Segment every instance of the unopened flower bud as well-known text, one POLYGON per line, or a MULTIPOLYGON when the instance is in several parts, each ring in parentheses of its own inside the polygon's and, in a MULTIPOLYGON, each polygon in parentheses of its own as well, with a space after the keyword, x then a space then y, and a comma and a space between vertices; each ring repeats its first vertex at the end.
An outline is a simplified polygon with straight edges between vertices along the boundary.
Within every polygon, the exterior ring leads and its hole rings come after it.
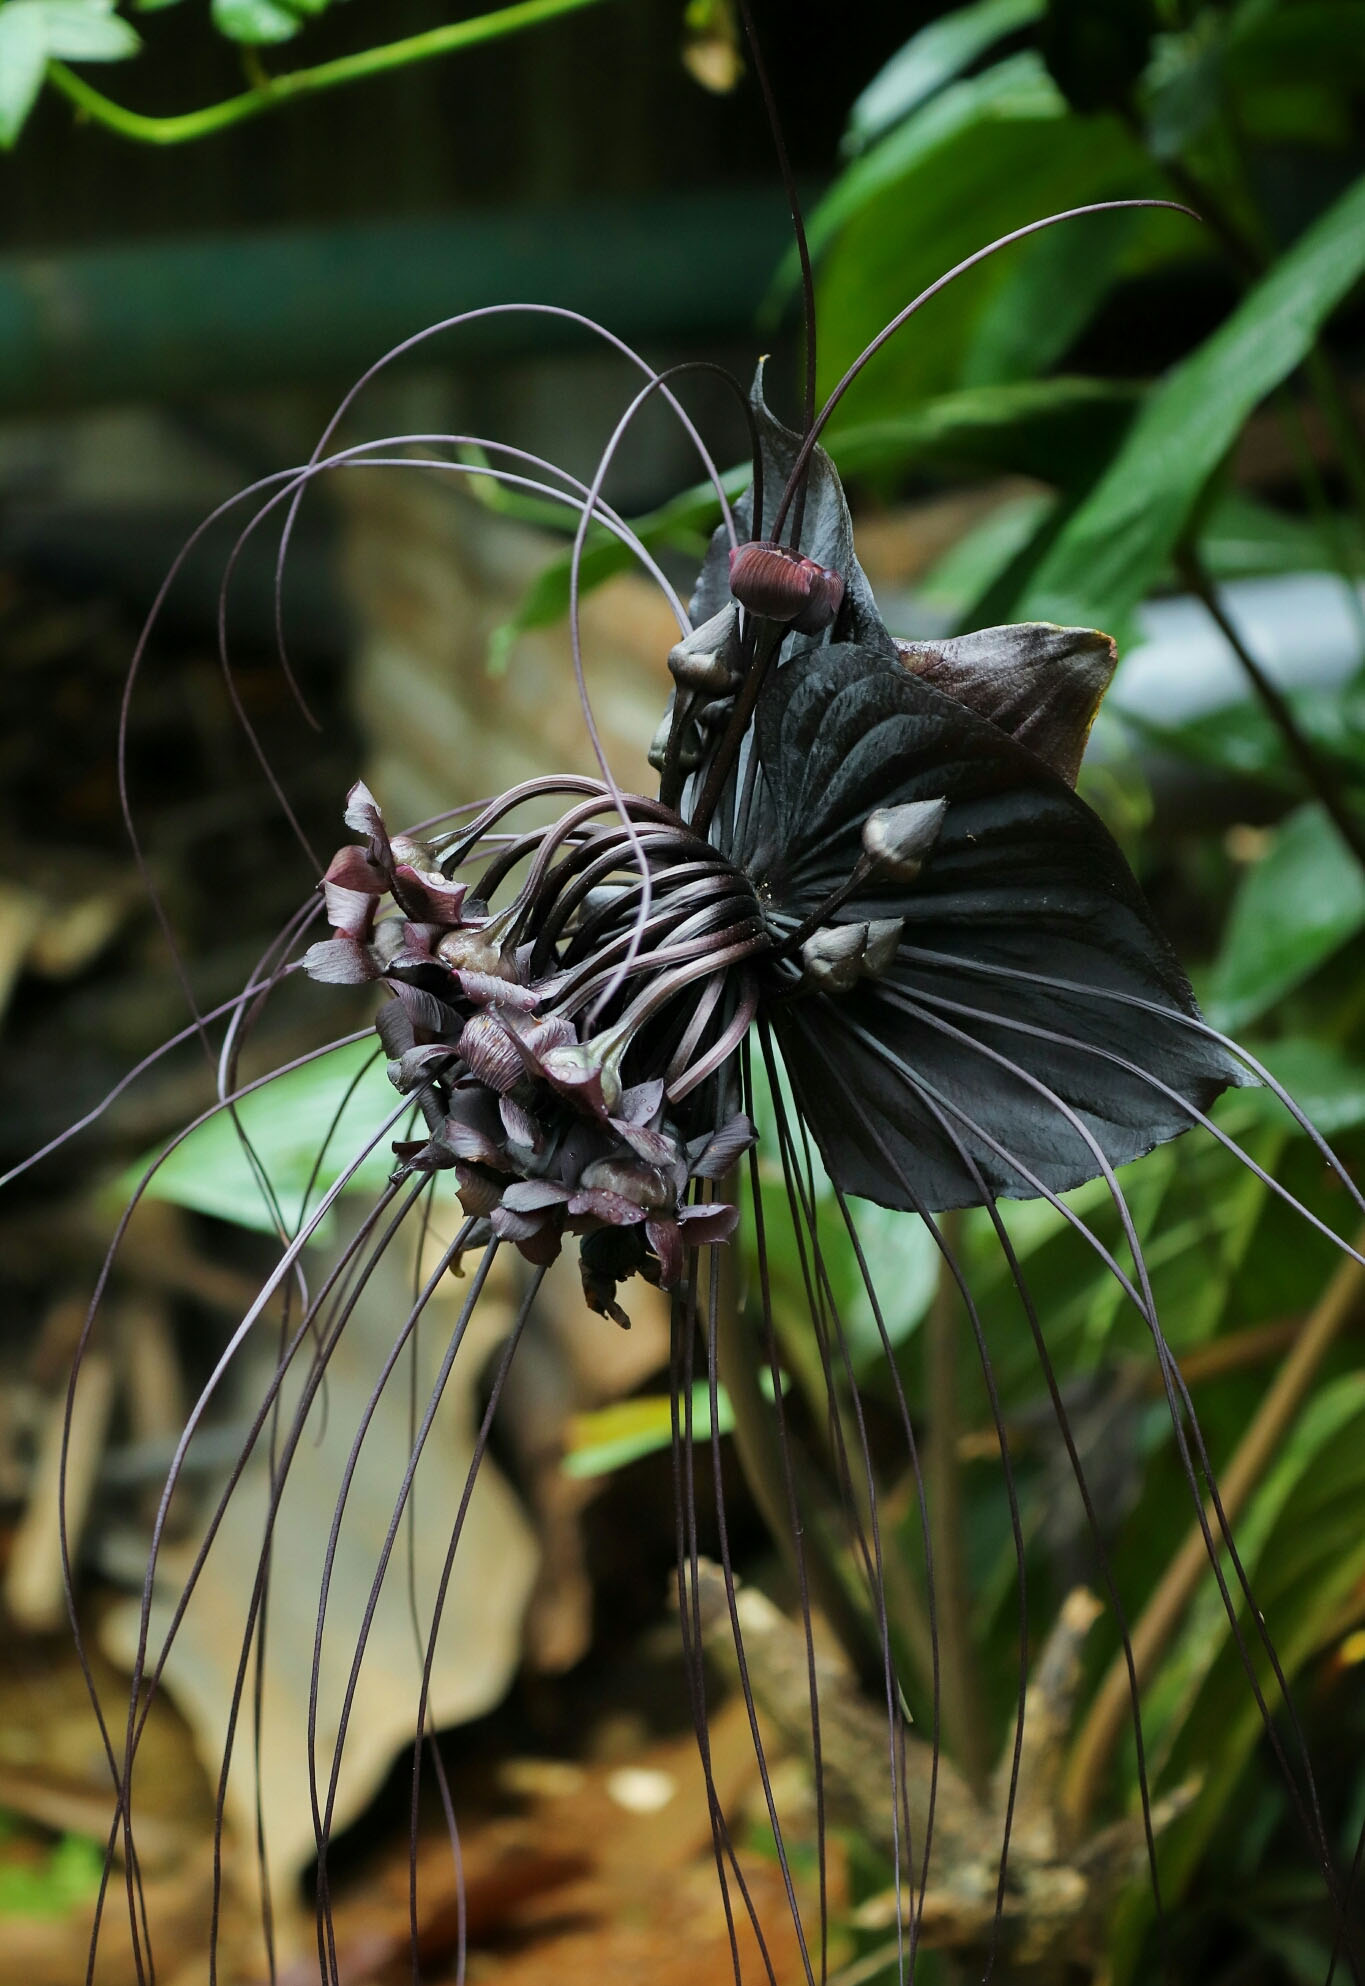
POLYGON ((875 811, 867 817, 862 830, 863 849, 881 873, 901 881, 912 881, 918 876, 928 855, 938 838, 947 809, 947 799, 939 798, 875 811))
POLYGON ((790 623, 798 632, 815 633, 833 622, 843 598, 844 583, 838 571, 828 568, 784 545, 754 540, 731 551, 729 556, 731 592, 735 600, 757 616, 780 623, 790 623))
POLYGON ((668 653, 668 666, 676 681, 685 688, 704 691, 714 695, 733 689, 738 678, 739 648, 737 602, 732 598, 719 612, 679 641, 668 653))
POLYGON ((822 927, 802 944, 801 955, 805 976, 813 986, 828 992, 844 992, 850 990, 859 979, 869 928, 864 922, 822 927))

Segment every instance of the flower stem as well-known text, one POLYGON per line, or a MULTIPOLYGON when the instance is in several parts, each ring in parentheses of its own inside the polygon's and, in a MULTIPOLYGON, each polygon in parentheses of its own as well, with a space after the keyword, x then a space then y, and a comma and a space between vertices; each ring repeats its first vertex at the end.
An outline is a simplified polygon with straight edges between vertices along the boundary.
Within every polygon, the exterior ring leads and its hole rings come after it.
POLYGON ((1365 871, 1365 831, 1343 798, 1333 767, 1301 729, 1288 701, 1250 653, 1219 599, 1212 578, 1194 550, 1188 547, 1177 555, 1177 565, 1189 589, 1201 600, 1239 660, 1254 691, 1309 788, 1321 804, 1361 868, 1365 871))
POLYGON ((53 86, 89 118, 122 137, 149 145, 172 145, 194 141, 264 113, 290 101, 509 35, 592 5, 601 0, 519 0, 467 21, 450 24, 309 67, 266 78, 245 92, 192 112, 157 117, 133 111, 99 92, 62 62, 50 62, 46 76, 53 86))
MULTIPOLYGON (((1365 1291, 1365 1270, 1350 1258, 1338 1267, 1293 1345, 1218 1482, 1224 1517, 1232 1523, 1260 1481, 1300 1408, 1327 1351, 1356 1310, 1365 1291)), ((1081 1835, 1103 1788, 1111 1757, 1132 1713, 1127 1666, 1121 1656, 1112 1663, 1094 1699, 1067 1764, 1060 1805, 1077 1834, 1081 1835)), ((1197 1521, 1172 1559, 1134 1627, 1131 1638, 1132 1658, 1139 1685, 1148 1678, 1174 1633, 1209 1564, 1203 1530, 1197 1521)), ((1217 1514, 1211 1503, 1205 1515, 1211 1528, 1217 1527, 1217 1514)), ((1364 1230, 1353 1245, 1365 1251, 1364 1230)))
MULTIPOLYGON (((958 1349, 962 1330, 958 1289, 945 1261, 924 1326, 925 1387, 931 1422, 925 1469, 940 1644, 941 1719, 948 1746, 965 1779, 981 1799, 988 1793, 991 1768, 990 1723, 983 1711, 981 1686, 971 1630, 969 1589, 964 1554, 965 1535, 959 1446, 958 1349)), ((950 1212, 940 1220, 943 1239, 950 1254, 957 1252, 962 1216, 950 1212)))

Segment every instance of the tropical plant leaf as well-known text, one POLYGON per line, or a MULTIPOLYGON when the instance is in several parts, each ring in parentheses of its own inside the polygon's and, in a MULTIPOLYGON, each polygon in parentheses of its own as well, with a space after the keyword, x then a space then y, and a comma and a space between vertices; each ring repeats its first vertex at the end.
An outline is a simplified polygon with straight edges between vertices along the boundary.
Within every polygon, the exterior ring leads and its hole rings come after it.
POLYGON ((114 0, 41 0, 49 56, 74 61, 105 61, 125 59, 139 52, 141 41, 135 30, 114 13, 114 0))
MULTIPOLYGON (((1342 1603, 1365 1571, 1365 1376, 1355 1372, 1325 1384, 1307 1405, 1237 1528, 1238 1547, 1287 1677, 1291 1679, 1320 1646, 1342 1603)), ((1207 1838, 1224 1809, 1263 1726, 1212 1578, 1197 1601, 1151 1695, 1146 1719, 1161 1781, 1172 1786, 1197 1771, 1203 1778, 1199 1797, 1161 1842, 1163 1886, 1172 1897, 1181 1894, 1207 1838)), ((1258 1649, 1259 1678, 1272 1703, 1278 1690, 1258 1649)), ((1256 1646, 1242 1609, 1247 1642, 1256 1646)))
POLYGON ((1315 803, 1300 808, 1279 827, 1272 850, 1249 871, 1234 900, 1225 939, 1209 985, 1209 1016, 1226 1031, 1237 1031, 1302 982, 1365 926, 1365 875, 1321 807, 1315 803))
POLYGON ((303 24, 301 10, 281 0, 212 0, 212 21, 219 32, 235 41, 251 45, 275 45, 291 39, 298 34, 303 24))
POLYGON ((1291 247, 1213 335, 1154 391, 1097 487, 1060 533, 1018 603, 1020 617, 1068 621, 1121 619, 1133 609, 1163 571, 1206 485, 1231 447, 1249 413, 1305 358, 1322 324, 1365 270, 1365 183, 1363 176, 1291 247))
MULTIPOLYGON (((157 1170, 148 1189, 151 1195, 249 1228, 274 1232, 275 1223, 265 1192, 243 1148, 237 1125, 248 1137, 287 1223, 294 1226, 313 1205, 371 1140, 394 1108, 396 1098, 372 1040, 340 1046, 297 1070, 282 1075, 240 1100, 235 1115, 221 1110, 182 1142, 157 1170)), ((356 1190, 373 1190, 384 1183, 395 1163, 387 1136, 362 1163, 353 1180, 356 1190)), ((118 1183, 121 1195, 130 1193, 158 1154, 147 1153, 118 1183)))
MULTIPOLYGON (((811 225, 817 251, 822 391, 828 391, 867 343, 916 293, 989 241, 1047 213, 1121 194, 1143 194, 1157 189, 1158 175, 1117 118, 1075 118, 1031 50, 943 90, 853 164, 816 211, 811 225)), ((1011 273, 1009 255, 994 258, 955 283, 880 353, 850 393, 850 407, 863 419, 899 412, 930 395, 963 384, 963 365, 979 318, 1011 273)), ((1057 356, 1059 333, 1038 314, 1039 350, 1027 369, 1038 370, 1057 356)), ((1094 288, 1068 312, 1067 339, 1096 301, 1094 288)), ((1172 231, 1189 224, 1165 217, 1172 231)), ((1099 217, 1075 222, 1084 231, 1099 217)))
POLYGON ((39 0, 10 0, 0 8, 0 145, 7 149, 14 145, 42 87, 49 54, 43 8, 39 0))
POLYGON ((978 0, 922 27, 884 66, 854 102, 841 148, 850 156, 863 151, 944 87, 962 75, 985 52, 1007 36, 1042 18, 1047 0, 978 0))

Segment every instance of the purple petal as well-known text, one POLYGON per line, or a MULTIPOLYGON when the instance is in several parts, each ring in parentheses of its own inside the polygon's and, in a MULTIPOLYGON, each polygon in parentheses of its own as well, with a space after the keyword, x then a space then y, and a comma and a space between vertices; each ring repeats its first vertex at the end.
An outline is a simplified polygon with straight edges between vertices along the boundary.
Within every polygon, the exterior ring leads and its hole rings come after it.
POLYGON ((322 884, 328 924, 338 933, 367 941, 371 934, 374 913, 379 901, 378 895, 360 892, 328 879, 322 884))
POLYGON ((711 1204, 703 1206, 690 1206, 679 1210, 678 1221, 685 1229, 685 1241, 688 1246, 709 1246, 728 1241, 735 1231, 739 1216, 737 1207, 724 1204, 711 1204))
POLYGON ((618 1113, 619 1118, 632 1125, 646 1125, 657 1115, 663 1100, 664 1084, 662 1079, 657 1079, 630 1087, 623 1092, 618 1113))
POLYGON ((380 977, 380 968, 369 948, 354 937, 343 936, 313 944, 304 955, 303 966, 310 977, 319 982, 342 985, 359 985, 380 977))
POLYGON ((660 1267, 659 1286, 666 1289, 674 1287, 680 1278, 683 1267, 684 1255, 681 1231, 675 1220, 651 1220, 646 1223, 646 1238, 658 1259, 660 1267))
POLYGON ((757 1140, 757 1130, 743 1114, 737 1114, 720 1127, 704 1144, 690 1166, 691 1176, 709 1179, 721 1177, 757 1140))

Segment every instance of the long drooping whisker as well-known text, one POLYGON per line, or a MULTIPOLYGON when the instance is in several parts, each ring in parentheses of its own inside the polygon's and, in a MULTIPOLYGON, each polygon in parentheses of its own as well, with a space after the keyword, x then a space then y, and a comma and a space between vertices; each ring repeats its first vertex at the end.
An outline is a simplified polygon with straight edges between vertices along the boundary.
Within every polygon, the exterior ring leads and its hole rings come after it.
POLYGON ((680 1630, 696 1740, 701 1763, 712 1832, 713 1851, 726 1919, 735 1985, 743 1986, 737 1930, 729 1885, 731 1875, 740 1894, 770 1986, 777 1986, 777 1979, 752 1896, 737 1857, 714 1779, 707 1714, 700 1595, 700 1558, 696 1499, 693 1394, 694 1350, 699 1326, 698 1250, 688 1250, 683 1282, 674 1293, 671 1308, 670 1404, 674 1484, 674 1508, 679 1589, 680 1630))
MULTIPOLYGON (((248 984, 241 992, 198 1017, 143 1057, 88 1111, 41 1147, 0 1175, 0 1189, 13 1182, 97 1122, 128 1088, 165 1056, 200 1035, 202 1028, 246 1006, 299 969, 297 962, 291 962, 277 969, 268 980, 248 984)), ((363 1034, 350 1038, 356 1040, 365 1038, 363 1034)))
MULTIPOLYGON (((353 1708, 355 1693, 380 1591, 420 1458, 466 1331, 501 1245, 495 1236, 488 1244, 473 1275, 433 1385, 377 1560, 341 1704, 325 1805, 319 1808, 316 1762, 317 1712, 323 1632, 336 1545, 346 1501, 363 1442, 384 1387, 406 1340, 403 1334, 386 1357, 347 1458, 325 1553, 310 1677, 307 1733, 310 1795, 319 1854, 318 1876, 320 1909, 326 1890, 328 1845, 340 1778, 342 1754, 353 1708)), ((427 1278, 411 1316, 419 1315, 464 1244, 463 1229, 427 1278)))
POLYGON ((975 266, 1014 243, 1047 228, 1095 213, 1163 207, 1197 220, 1201 217, 1179 202, 1155 199, 1133 199, 1090 203, 1047 216, 1005 234, 971 254, 933 282, 890 320, 851 364, 831 392, 820 411, 810 423, 791 470, 772 527, 773 538, 778 538, 815 446, 830 417, 847 390, 871 359, 905 323, 936 295, 975 266))
MULTIPOLYGON (((912 1910, 908 1951, 901 1947, 900 1866, 895 1871, 898 1959, 901 1971, 912 1978, 927 1892, 932 1843, 940 1740, 941 1651, 938 1626, 935 1568, 927 1499, 918 1445, 900 1371, 882 1309, 847 1198, 836 1182, 831 1183, 872 1312, 905 1437, 919 1511, 925 1567, 926 1610, 929 1638, 932 1700, 931 1772, 923 1846, 921 1850, 919 1900, 912 1910)), ((911 1854, 908 1803, 905 1810, 907 1859, 911 1854)), ((940 1247, 952 1252, 941 1230, 934 1224, 940 1247)), ((905 1767, 902 1758, 901 1774, 904 1787, 905 1767)))
MULTIPOLYGON (((133 1763, 164 1665, 230 1501, 261 1432, 274 1410, 274 1400, 292 1357, 311 1327, 312 1313, 305 1313, 279 1362, 204 1531, 191 1566, 183 1579, 156 1662, 145 1678, 146 1698, 138 1708, 145 1681, 140 1669, 130 1693, 123 1763, 116 1759, 78 1629, 76 1633, 77 1648, 117 1794, 113 1841, 121 1827, 127 1837, 131 1854, 131 1780, 133 1763)), ((371 1212, 352 1249, 359 1249, 370 1231, 377 1226, 396 1189, 391 1187, 371 1212)), ((343 1257, 315 1300, 320 1304, 344 1271, 348 1257, 343 1257)), ((156 1567, 150 1561, 143 1589, 144 1616, 149 1603, 156 1567)), ((92 1929, 89 1964, 94 1967, 100 1924, 98 1907, 92 1929)), ((145 1661, 147 1634, 144 1617, 139 1639, 139 1662, 145 1661)), ((64 1497, 60 1509, 64 1553, 66 1552, 64 1497)), ((79 1354, 73 1366, 73 1381, 80 1364, 79 1354)), ((175 1483, 171 1482, 163 1502, 168 1500, 175 1483)))
POLYGON ((1175 1089, 1131 1059, 1075 1035, 1024 1022, 1000 1013, 919 990, 914 997, 928 1007, 1019 1033, 1099 1059, 1142 1080, 1154 1091, 1176 1105, 1240 1162, 1259 1182, 1343 1253, 1365 1268, 1365 1257, 1294 1195, 1206 1113, 1175 1089))
MULTIPOLYGON (((905 1189, 936 1242, 942 1260, 960 1292, 971 1325, 1000 1452, 1015 1553, 1020 1613, 1019 1658, 1015 1722, 1010 1773, 1005 1805, 990 1945, 985 1976, 988 1980, 996 1958, 1003 1919, 1010 1842, 1017 1799, 1027 1692, 1029 1645, 1025 1548, 1017 1494, 1003 1414, 978 1307, 970 1295, 965 1274, 937 1224, 903 1175, 884 1139, 855 1093, 849 1100, 862 1126, 905 1189)), ((793 1072, 794 1090, 800 1100, 799 1073, 793 1072)))
MULTIPOLYGON (((182 1586, 150 1681, 149 1702, 222 1521, 268 1415, 271 1423, 270 1482, 257 1573, 250 1596, 230 1702, 215 1799, 214 1870, 210 1946, 210 1970, 215 1972, 221 1901, 221 1842, 225 1822, 227 1793, 241 1703, 254 1646, 254 1734, 259 1744, 265 1665, 265 1615, 274 1532, 289 1473, 330 1360, 369 1281, 423 1190, 423 1182, 414 1182, 372 1248, 366 1246, 399 1192, 392 1184, 367 1217, 282 1350, 252 1426, 206 1526, 194 1562, 182 1586), (281 1390, 297 1351, 312 1330, 318 1329, 315 1352, 287 1428, 280 1439, 277 1422, 281 1390), (318 1328, 320 1307, 336 1292, 332 1315, 318 1328)), ((258 1768, 255 1785, 258 1802, 261 1785, 258 1768)), ((140 1736, 145 1710, 135 1735, 140 1736)))
MULTIPOLYGON (((489 1391, 482 1420, 477 1432, 433 1604, 431 1624, 421 1653, 422 1677, 414 1740, 409 1824, 411 1847, 409 1891, 410 1939, 415 1975, 418 1959, 417 1868, 416 1852, 421 1776, 422 1737, 430 1719, 430 1694, 437 1642, 458 1547, 478 1473, 485 1456, 507 1375, 547 1272, 544 1266, 535 1270, 519 1306, 489 1391)), ((467 1931, 463 1895, 461 1890, 457 1936, 457 1986, 464 1978, 467 1931)), ((433 1742, 431 1750, 442 1784, 445 1777, 438 1750, 433 1742)), ((449 1823, 454 1828, 448 1790, 443 1794, 449 1823)), ((415 1431, 410 1443, 410 1453, 418 1453, 415 1431)), ((458 1835, 453 1835, 458 1860, 458 1835)))
MULTIPOLYGON (((787 1535, 782 1539, 779 1525, 773 1526, 791 1559, 796 1574, 805 1647, 810 1723, 812 1775, 814 1783, 821 1947, 821 1986, 828 1972, 829 1897, 827 1823, 820 1707, 809 1576, 802 1517, 783 1395, 782 1372, 772 1306, 757 1143, 746 1154, 762 1320, 763 1343, 772 1387, 779 1464, 786 1509, 787 1535)), ((741 1048, 741 1097, 746 1115, 754 1121, 754 1095, 750 1048, 747 1038, 741 1048)))
POLYGON ((907 959, 964 970, 976 975, 1025 983, 1127 1006, 1183 1028, 1217 1044, 1239 1060, 1277 1098, 1347 1192, 1358 1209, 1365 1215, 1365 1195, 1328 1143, 1273 1073, 1242 1045, 1198 1016, 1189 1015, 1119 989, 1086 984, 1059 976, 926 949, 909 943, 902 948, 907 959))
POLYGON ((1121 1280, 1152 1335, 1178 1450, 1210 1563, 1236 1647, 1272 1747, 1305 1830, 1317 1853, 1337 1910, 1341 1902, 1320 1812, 1316 1783, 1298 1715, 1277 1655, 1258 1610, 1217 1491, 1216 1481, 1188 1391, 1159 1324, 1144 1258, 1128 1205, 1109 1162, 1094 1136, 1072 1108, 1028 1072, 922 1009, 914 1017, 984 1055, 1046 1101, 1086 1142, 1119 1214, 1141 1287, 1141 1298, 1085 1223, 1022 1162, 954 1101, 918 1075, 856 1023, 851 1030, 937 1113, 944 1109, 1061 1212, 1121 1280), (1237 1606, 1230 1594, 1199 1487, 1201 1473, 1208 1488, 1223 1546, 1227 1552, 1290 1719, 1304 1767, 1311 1819, 1278 1735, 1242 1631, 1237 1606), (1196 1471, 1184 1425, 1187 1418, 1200 1468, 1196 1471))
POLYGON ((807 1986, 815 1986, 808 1944, 795 1891, 790 1862, 772 1788, 772 1781, 760 1728, 739 1617, 726 1514, 722 1468, 717 1347, 720 1300, 720 1263, 717 1250, 710 1250, 710 1268, 706 1352, 712 1472, 720 1561, 741 1692, 749 1723, 751 1739, 791 1920, 795 1931, 807 1986))

